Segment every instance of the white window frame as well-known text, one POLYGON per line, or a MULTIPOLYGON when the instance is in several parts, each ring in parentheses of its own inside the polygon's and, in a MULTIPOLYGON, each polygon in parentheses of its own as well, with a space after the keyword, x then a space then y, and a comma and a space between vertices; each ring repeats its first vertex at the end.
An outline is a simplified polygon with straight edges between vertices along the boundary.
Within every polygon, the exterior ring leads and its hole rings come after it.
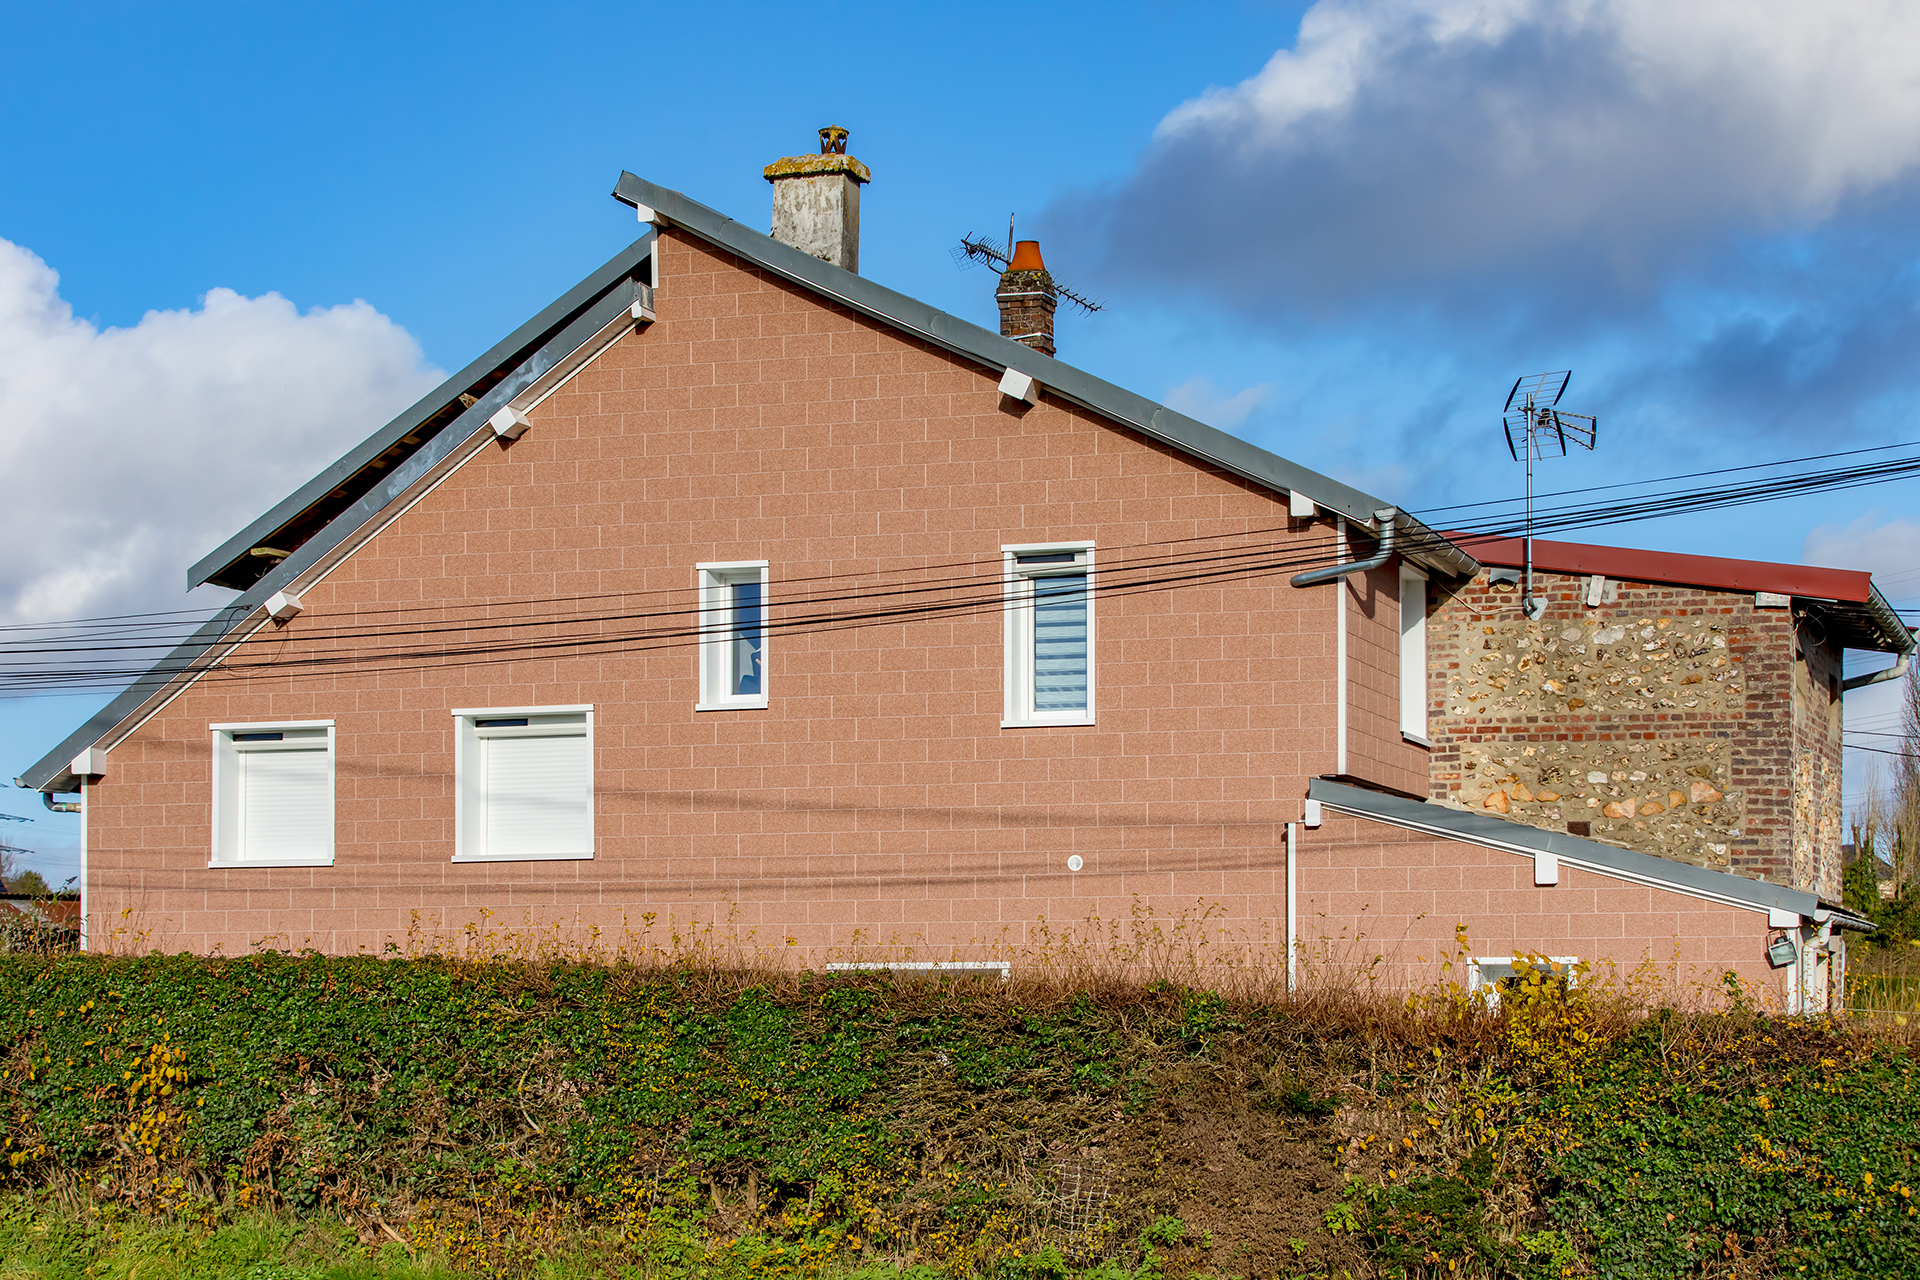
MULTIPOLYGON (((1499 981, 1515 975, 1512 969, 1516 959, 1538 959, 1536 957, 1494 956, 1482 956, 1469 958, 1469 995, 1480 995, 1492 1008, 1499 1005, 1499 981), (1505 966, 1508 972, 1491 979, 1486 976, 1482 966, 1505 966)), ((1579 962, 1576 956, 1548 956, 1547 960, 1566 969, 1566 980, 1569 987, 1577 985, 1578 975, 1572 967, 1579 962)))
MULTIPOLYGON (((593 708, 592 704, 521 707, 454 709, 451 714, 455 722, 455 845, 452 862, 525 862, 593 859, 596 845, 595 820, 596 800, 593 708), (479 757, 482 732, 475 723, 481 720, 549 717, 581 715, 588 762, 586 849, 566 852, 491 854, 484 849, 483 807, 485 803, 479 757)), ((534 737, 543 726, 530 724, 525 733, 534 737)))
POLYGON ((697 564, 701 638, 698 647, 698 696, 695 711, 763 709, 769 706, 770 675, 768 653, 769 563, 765 560, 697 564), (760 694, 740 695, 730 691, 733 673, 729 658, 731 607, 726 591, 735 584, 757 581, 761 587, 760 694))
POLYGON ((211 843, 208 868, 324 867, 333 865, 335 844, 336 769, 335 724, 333 720, 277 721, 264 722, 220 723, 209 725, 212 740, 211 843), (246 856, 241 844, 238 774, 238 755, 251 751, 298 750, 283 743, 236 744, 234 734, 278 733, 324 729, 324 739, 308 737, 309 742, 324 740, 327 767, 326 854, 303 856, 246 856))
POLYGON ((1004 695, 1003 728, 1095 724, 1095 544, 1090 541, 1064 541, 1002 546, 1005 607, 1004 636, 1004 695), (1033 631, 1035 612, 1032 606, 1034 581, 1042 578, 1083 572, 1087 580, 1087 704, 1084 710, 1042 712, 1034 709, 1033 631), (1075 562, 1031 567, 1019 565, 1017 557, 1052 553, 1076 555, 1075 562))
POLYGON ((1423 746, 1430 746, 1428 715, 1427 574, 1403 562, 1399 569, 1399 681, 1400 725, 1403 738, 1423 746))

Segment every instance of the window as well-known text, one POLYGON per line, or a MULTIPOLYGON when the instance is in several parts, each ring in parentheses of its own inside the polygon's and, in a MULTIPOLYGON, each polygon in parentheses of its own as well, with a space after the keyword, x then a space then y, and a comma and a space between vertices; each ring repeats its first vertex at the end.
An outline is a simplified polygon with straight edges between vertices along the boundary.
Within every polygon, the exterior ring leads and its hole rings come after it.
POLYGON ((698 565, 702 639, 699 647, 700 687, 696 710, 748 709, 768 707, 765 641, 768 571, 766 562, 698 565))
POLYGON ((591 859, 594 851, 592 739, 592 707, 578 706, 513 709, 456 710, 456 828, 454 861, 591 859))
MULTIPOLYGON (((1490 1005, 1498 1005, 1502 991, 1517 978, 1514 956, 1473 958, 1469 962, 1469 992, 1479 994, 1490 1005)), ((1566 956, 1545 957, 1551 963, 1550 978, 1563 989, 1574 984, 1576 977, 1573 967, 1578 957, 1566 956)), ((1539 969, 1543 958, 1537 956, 1522 957, 1539 969)))
POLYGON ((211 865, 331 866, 334 847, 334 733, 332 720, 258 724, 213 725, 213 820, 211 865))
POLYGON ((1092 573, 1093 548, 1088 542, 1041 546, 1003 547, 1006 581, 1006 688, 1003 727, 1093 723, 1094 715, 1092 573))
POLYGON ((1429 746, 1427 710, 1428 671, 1426 636, 1427 578, 1419 570, 1403 563, 1399 570, 1400 662, 1400 717, 1403 736, 1429 746))

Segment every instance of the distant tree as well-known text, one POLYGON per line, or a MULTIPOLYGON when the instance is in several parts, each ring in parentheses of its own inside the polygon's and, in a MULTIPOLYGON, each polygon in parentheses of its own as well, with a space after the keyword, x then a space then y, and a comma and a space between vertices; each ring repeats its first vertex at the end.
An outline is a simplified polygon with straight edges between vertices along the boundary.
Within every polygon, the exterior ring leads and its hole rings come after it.
POLYGON ((7 890, 14 894, 27 894, 37 896, 47 896, 52 892, 44 879, 37 871, 29 869, 17 873, 7 878, 5 882, 7 890))
POLYGON ((1902 686, 1901 734, 1893 761, 1893 775, 1886 818, 1890 843, 1888 851, 1897 892, 1920 884, 1920 666, 1909 672, 1902 686))
POLYGON ((1880 895, 1876 855, 1871 844, 1861 845, 1861 828, 1855 824, 1855 855, 1846 865, 1843 872, 1842 893, 1843 904, 1850 913, 1869 919, 1877 919, 1883 905, 1880 895))

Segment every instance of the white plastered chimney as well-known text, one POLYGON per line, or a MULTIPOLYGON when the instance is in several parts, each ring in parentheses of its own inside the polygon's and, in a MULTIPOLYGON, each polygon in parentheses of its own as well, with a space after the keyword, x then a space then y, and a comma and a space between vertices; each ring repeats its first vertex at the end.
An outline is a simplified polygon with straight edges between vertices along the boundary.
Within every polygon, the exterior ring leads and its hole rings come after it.
POLYGON ((848 130, 835 126, 820 128, 820 154, 787 157, 766 166, 762 174, 774 187, 772 236, 815 257, 853 272, 858 273, 860 186, 872 180, 868 167, 846 153, 848 130))

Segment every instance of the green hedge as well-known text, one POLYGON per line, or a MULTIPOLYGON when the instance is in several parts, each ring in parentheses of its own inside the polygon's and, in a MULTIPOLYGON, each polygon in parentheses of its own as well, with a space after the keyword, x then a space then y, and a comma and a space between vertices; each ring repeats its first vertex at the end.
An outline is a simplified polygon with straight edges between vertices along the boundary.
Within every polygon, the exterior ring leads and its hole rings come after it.
POLYGON ((977 980, 895 982, 872 975, 766 975, 269 955, 206 962, 188 957, 0 959, 6 1169, 17 1187, 81 1187, 95 1200, 213 1221, 226 1207, 263 1203, 343 1215, 371 1241, 400 1239, 472 1267, 526 1267, 561 1240, 589 1240, 623 1258, 755 1275, 815 1274, 876 1256, 963 1272, 1046 1274, 1096 1267, 1212 1275, 1466 1273, 1547 1276, 1577 1265, 1604 1275, 1657 1277, 1710 1272, 1756 1256, 1764 1268, 1862 1277, 1920 1273, 1915 1191, 1920 1092, 1906 1047, 1821 1023, 1768 1021, 1746 1010, 1587 1025, 1561 1010, 1555 1050, 1483 1013, 1425 1017, 1359 1005, 1237 1002, 1172 986, 1057 991, 977 980))

